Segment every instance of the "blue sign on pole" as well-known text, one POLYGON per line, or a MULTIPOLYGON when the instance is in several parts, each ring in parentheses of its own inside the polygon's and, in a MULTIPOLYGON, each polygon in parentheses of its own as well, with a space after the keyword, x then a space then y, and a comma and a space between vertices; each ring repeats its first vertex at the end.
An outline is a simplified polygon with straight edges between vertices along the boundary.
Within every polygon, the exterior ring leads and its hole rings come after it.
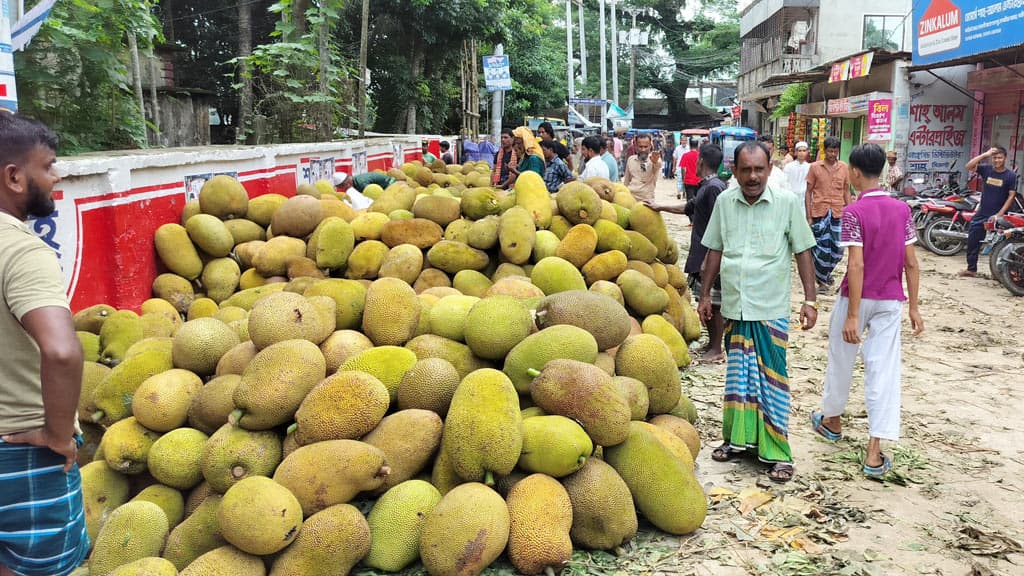
POLYGON ((1024 0, 923 0, 916 3, 913 9, 914 36, 913 63, 917 65, 938 63, 975 55, 1024 43, 1024 0))
POLYGON ((498 91, 511 90, 512 86, 509 65, 509 57, 506 55, 483 56, 483 68, 486 88, 489 92, 498 91))

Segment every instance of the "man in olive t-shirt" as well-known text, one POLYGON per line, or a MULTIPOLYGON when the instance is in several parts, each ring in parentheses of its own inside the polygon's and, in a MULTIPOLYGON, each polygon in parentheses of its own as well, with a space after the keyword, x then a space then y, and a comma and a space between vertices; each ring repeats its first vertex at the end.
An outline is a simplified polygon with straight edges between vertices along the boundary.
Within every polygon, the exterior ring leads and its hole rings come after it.
POLYGON ((0 339, 3 343, 3 360, 0 364, 0 508, 3 520, 0 532, 0 576, 16 574, 65 575, 74 570, 88 554, 89 544, 84 518, 80 476, 76 463, 78 442, 76 408, 80 394, 83 359, 64 289, 64 282, 56 255, 24 222, 29 216, 44 218, 54 212, 52 189, 60 179, 55 170, 56 136, 42 124, 17 115, 0 112, 0 324, 0 339))

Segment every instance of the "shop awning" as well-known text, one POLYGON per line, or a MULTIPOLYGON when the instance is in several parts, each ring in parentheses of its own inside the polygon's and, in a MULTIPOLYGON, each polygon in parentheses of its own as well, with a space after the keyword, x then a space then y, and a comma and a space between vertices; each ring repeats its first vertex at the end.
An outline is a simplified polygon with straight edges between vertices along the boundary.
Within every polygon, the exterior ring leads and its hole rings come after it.
MULTIPOLYGON (((814 83, 828 80, 833 63, 844 61, 869 52, 863 50, 823 64, 805 71, 791 74, 773 76, 760 83, 759 87, 767 87, 785 85, 796 83, 814 83)), ((880 66, 898 60, 910 60, 911 53, 903 51, 893 52, 874 49, 873 66, 880 66)))

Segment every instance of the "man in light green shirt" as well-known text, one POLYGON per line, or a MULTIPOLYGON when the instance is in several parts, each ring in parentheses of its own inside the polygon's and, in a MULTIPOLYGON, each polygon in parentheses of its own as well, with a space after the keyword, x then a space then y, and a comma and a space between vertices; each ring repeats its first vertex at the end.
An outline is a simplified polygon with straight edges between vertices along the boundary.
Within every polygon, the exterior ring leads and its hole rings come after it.
POLYGON ((798 199, 793 193, 767 185, 771 167, 769 151, 759 142, 745 142, 736 148, 733 166, 739 186, 725 191, 718 198, 701 243, 708 248, 702 279, 702 295, 698 312, 704 322, 710 321, 712 313, 710 291, 717 277, 721 275, 722 297, 721 313, 728 323, 725 340, 728 344, 723 425, 724 443, 713 451, 712 459, 726 462, 749 449, 755 449, 759 459, 770 466, 768 473, 772 480, 784 482, 793 478, 792 453, 787 439, 790 401, 786 359, 789 326, 791 263, 794 253, 806 300, 799 311, 802 329, 810 329, 816 324, 817 310, 813 262, 811 249, 816 243, 798 199))

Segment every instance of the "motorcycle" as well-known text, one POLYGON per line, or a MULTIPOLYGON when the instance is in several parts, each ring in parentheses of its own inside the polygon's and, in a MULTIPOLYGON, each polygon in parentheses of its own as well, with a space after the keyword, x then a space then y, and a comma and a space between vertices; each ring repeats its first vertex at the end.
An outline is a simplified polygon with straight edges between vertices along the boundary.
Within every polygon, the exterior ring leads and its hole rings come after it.
POLYGON ((993 269, 993 276, 1009 290, 1014 296, 1024 296, 1024 227, 1018 227, 1007 230, 1002 233, 1004 240, 999 243, 990 256, 990 265, 993 269))
POLYGON ((926 223, 924 228, 920 235, 920 241, 925 248, 940 256, 952 256, 963 250, 966 246, 970 221, 981 198, 972 196, 953 200, 933 201, 923 205, 920 210, 925 214, 924 219, 926 223))

